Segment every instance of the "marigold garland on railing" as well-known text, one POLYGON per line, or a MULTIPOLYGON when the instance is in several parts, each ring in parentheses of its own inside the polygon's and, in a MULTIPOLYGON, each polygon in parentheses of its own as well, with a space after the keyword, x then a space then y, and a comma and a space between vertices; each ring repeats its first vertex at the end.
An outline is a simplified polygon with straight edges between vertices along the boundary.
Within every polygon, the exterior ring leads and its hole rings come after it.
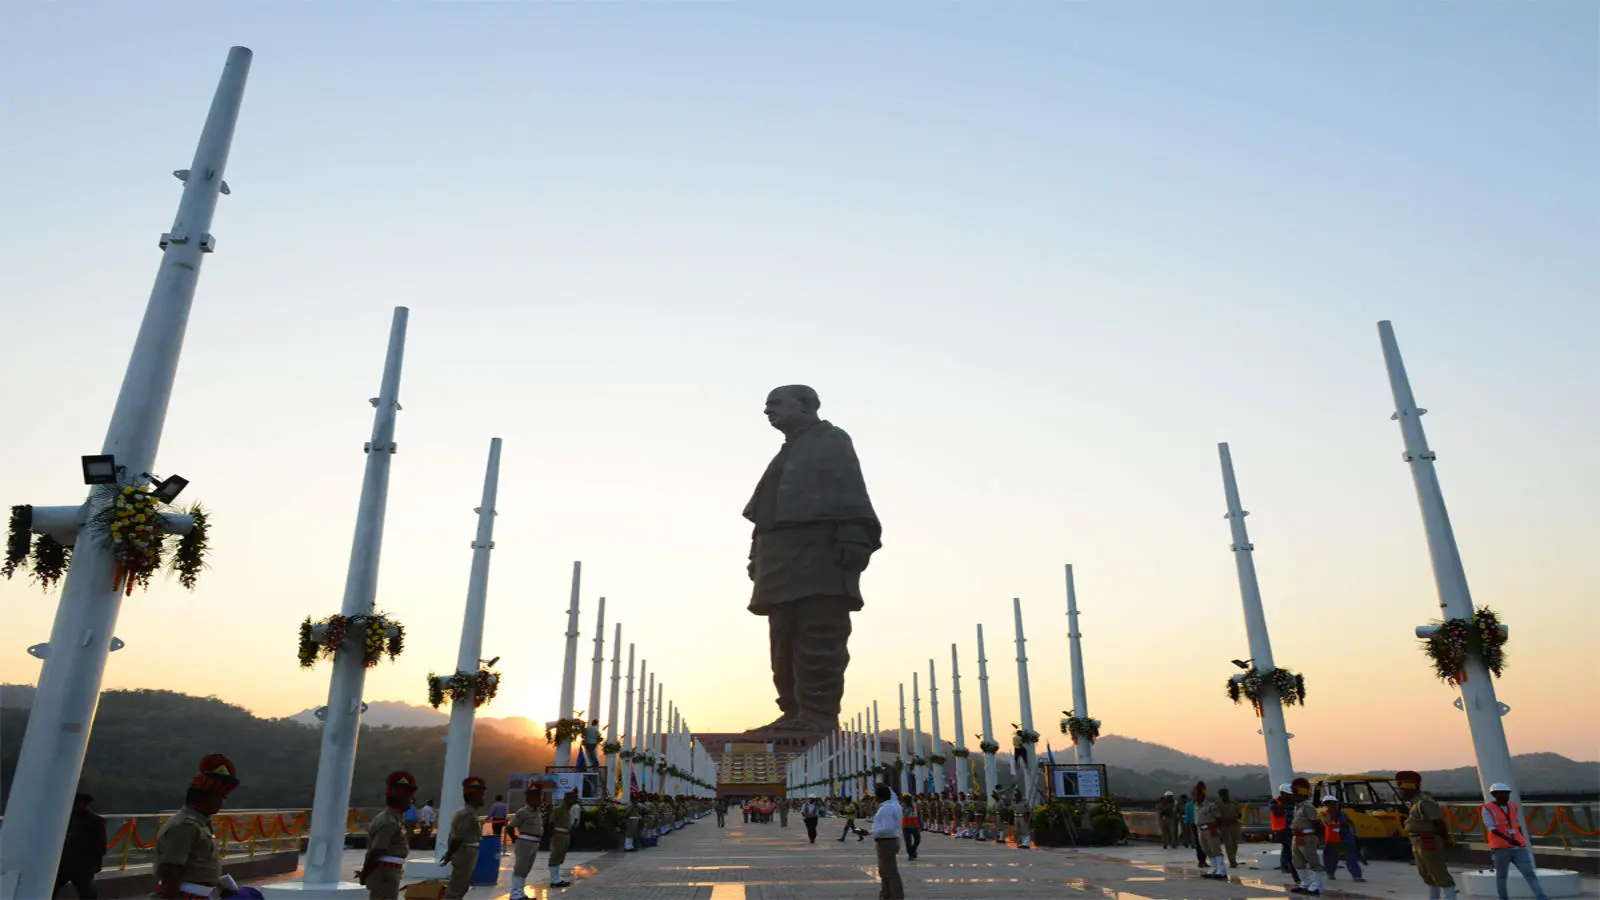
POLYGON ((564 739, 570 742, 577 741, 581 742, 587 723, 579 712, 574 718, 562 718, 551 724, 546 726, 545 737, 547 744, 554 746, 564 739))
POLYGON ((1063 717, 1060 723, 1061 733, 1067 735, 1075 742, 1081 738, 1092 744, 1096 741, 1100 735, 1099 722, 1089 717, 1078 717, 1073 710, 1063 711, 1063 717))
POLYGON ((1505 663, 1505 650, 1506 636, 1497 615, 1490 608, 1478 609, 1472 618, 1456 618, 1436 621, 1437 632, 1422 641, 1423 647, 1433 665, 1436 676, 1451 686, 1458 686, 1467 679, 1465 664, 1468 654, 1478 656, 1493 677, 1501 677, 1505 663))
POLYGON ((1236 705, 1248 699, 1258 717, 1262 714, 1261 699, 1263 688, 1270 685, 1274 689, 1285 706, 1304 705, 1306 698, 1306 684, 1303 676, 1283 668, 1276 668, 1263 671, 1253 667, 1240 676, 1230 677, 1227 681, 1227 694, 1236 705))
POLYGON ((301 667, 310 668, 321 658, 332 659, 343 646, 353 630, 362 630, 362 653, 364 665, 369 668, 376 666, 386 654, 392 661, 400 655, 404 647, 405 630, 403 625, 381 611, 368 615, 351 616, 335 615, 314 622, 309 616, 300 624, 297 656, 301 667), (317 638, 316 629, 322 629, 321 640, 317 638))

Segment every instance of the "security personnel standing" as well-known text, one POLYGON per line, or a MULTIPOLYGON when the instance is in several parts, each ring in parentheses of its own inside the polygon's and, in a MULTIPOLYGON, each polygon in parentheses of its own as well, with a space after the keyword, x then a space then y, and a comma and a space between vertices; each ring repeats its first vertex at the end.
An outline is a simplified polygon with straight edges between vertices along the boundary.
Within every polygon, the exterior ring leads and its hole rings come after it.
POLYGON ((395 771, 386 777, 385 808, 374 817, 368 828, 367 850, 362 867, 356 874, 356 880, 367 888, 370 900, 398 900, 405 859, 409 852, 409 840, 402 812, 409 809, 417 787, 414 777, 409 772, 395 771))
POLYGON ((642 841, 645 810, 641 800, 643 794, 635 793, 630 798, 630 802, 626 814, 625 851, 637 851, 642 841))
POLYGON ((1423 881, 1428 887, 1430 900, 1454 900, 1457 896, 1456 886, 1444 859, 1444 853, 1452 844, 1452 836, 1442 808, 1435 800, 1420 790, 1421 775, 1414 771, 1396 772, 1395 780, 1402 799, 1410 805, 1403 825, 1411 841, 1414 861, 1423 881))
POLYGON ((1237 852, 1242 834, 1242 821, 1244 813, 1242 805, 1231 797, 1229 788, 1223 788, 1218 791, 1218 823, 1229 867, 1238 868, 1237 852))
POLYGON ((1319 811, 1310 796, 1310 782, 1304 778, 1297 778, 1291 783, 1295 794, 1296 804, 1290 826, 1293 837, 1293 865, 1303 875, 1298 887, 1290 889, 1290 893, 1302 893, 1315 896, 1321 894, 1323 886, 1322 839, 1323 829, 1319 811))
POLYGON ((226 798, 240 784, 234 765, 224 756, 212 753, 201 760, 198 773, 192 780, 186 793, 185 806, 162 826, 157 836, 155 864, 158 881, 156 896, 165 900, 208 900, 221 877, 221 856, 212 830, 211 817, 219 812, 226 798))
POLYGON ((1523 829, 1520 806, 1511 800, 1512 790, 1509 784, 1497 783, 1490 786, 1492 801, 1482 805, 1482 814, 1495 866, 1498 896, 1507 897, 1507 878, 1510 867, 1515 865, 1537 900, 1547 900, 1538 880, 1529 844, 1523 829))
POLYGON ((477 812, 484 802, 487 785, 481 777, 470 776, 462 781, 464 805, 453 817, 449 825, 446 859, 451 866, 451 873, 445 893, 446 900, 464 900, 470 884, 482 840, 482 828, 477 812))
POLYGON ((1209 863, 1210 869, 1203 877, 1219 880, 1227 880, 1228 876, 1220 824, 1221 815, 1220 802, 1217 798, 1208 796, 1204 783, 1199 781, 1191 793, 1196 806, 1195 817, 1196 839, 1202 855, 1209 863))
POLYGON ((577 791, 569 791, 552 811, 550 823, 551 830, 550 855, 549 860, 550 888, 568 887, 572 884, 561 877, 561 871, 570 843, 570 834, 573 823, 572 809, 578 802, 577 791))
POLYGON ((524 805, 515 812, 506 825, 513 843, 514 867, 511 882, 511 900, 525 900, 527 877, 531 870, 543 834, 545 813, 541 799, 541 792, 539 786, 530 784, 524 792, 524 805))
POLYGON ((1268 807, 1272 840, 1280 845, 1279 870, 1291 874, 1297 885, 1299 881, 1298 873, 1292 862, 1292 835, 1290 831, 1290 822, 1294 809, 1294 791, 1291 784, 1285 783, 1278 786, 1278 795, 1269 801, 1268 807))

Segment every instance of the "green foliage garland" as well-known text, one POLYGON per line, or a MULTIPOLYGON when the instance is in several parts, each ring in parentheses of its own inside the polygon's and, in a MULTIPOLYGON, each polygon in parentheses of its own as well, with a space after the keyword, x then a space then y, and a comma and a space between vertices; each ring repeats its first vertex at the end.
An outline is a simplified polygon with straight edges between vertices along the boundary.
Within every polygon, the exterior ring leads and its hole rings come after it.
POLYGON ((546 727, 545 738, 548 745, 556 745, 563 739, 571 741, 581 741, 587 723, 580 712, 575 718, 560 718, 552 725, 546 727))
POLYGON ((1099 723, 1092 718, 1077 716, 1073 710, 1063 711, 1064 718, 1060 722, 1061 733, 1067 735, 1075 742, 1081 738, 1092 744, 1097 740, 1100 735, 1099 723))
POLYGON ((1276 690, 1283 704, 1287 706, 1304 705, 1306 697, 1306 684, 1303 676, 1283 668, 1276 668, 1263 671, 1253 667, 1241 676, 1229 678, 1227 682, 1228 697, 1236 704, 1248 700, 1259 717, 1262 713, 1261 704, 1261 692, 1267 685, 1276 690))
POLYGON ((32 522, 32 507, 28 505, 15 505, 11 509, 7 539, 5 561, 0 566, 0 575, 9 580, 19 568, 25 568, 32 547, 32 536, 30 531, 32 522))
POLYGON ((1478 609, 1472 618, 1457 618, 1435 621, 1438 631, 1421 642, 1439 678, 1454 687, 1466 680, 1465 661, 1469 655, 1476 655, 1482 660, 1493 677, 1501 677, 1505 663, 1505 637, 1497 615, 1490 608, 1478 609))
POLYGON ((297 655, 301 668, 311 668, 321 658, 332 659, 344 646, 347 638, 352 630, 362 630, 362 652, 364 665, 368 668, 375 667, 385 654, 392 661, 400 655, 404 647, 405 630, 403 625, 381 611, 368 615, 352 616, 334 615, 314 622, 309 616, 300 625, 297 655), (321 642, 316 640, 313 629, 318 626, 326 626, 321 642), (395 629, 394 635, 387 632, 390 627, 395 629))

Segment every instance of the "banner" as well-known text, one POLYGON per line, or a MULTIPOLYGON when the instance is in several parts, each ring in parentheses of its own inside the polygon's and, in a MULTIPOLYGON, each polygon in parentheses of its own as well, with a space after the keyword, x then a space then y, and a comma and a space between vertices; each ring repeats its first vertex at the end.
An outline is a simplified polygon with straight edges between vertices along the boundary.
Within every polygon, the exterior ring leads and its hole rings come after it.
POLYGON ((1051 796, 1058 799, 1099 799, 1109 796, 1105 769, 1104 765, 1070 765, 1063 764, 1048 766, 1051 796))

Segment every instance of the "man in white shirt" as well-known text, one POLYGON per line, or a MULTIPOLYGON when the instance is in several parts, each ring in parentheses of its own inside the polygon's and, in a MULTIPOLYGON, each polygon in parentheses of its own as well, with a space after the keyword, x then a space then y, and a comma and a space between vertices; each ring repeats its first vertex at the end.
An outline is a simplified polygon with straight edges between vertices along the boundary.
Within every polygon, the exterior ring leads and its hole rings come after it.
POLYGON ((437 813, 430 800, 418 811, 419 821, 423 824, 424 834, 428 834, 433 832, 437 818, 437 813))
POLYGON ((875 839, 878 867, 881 881, 880 900, 901 900, 905 897, 897 860, 902 830, 902 809, 888 785, 880 783, 875 787, 875 795, 880 805, 872 821, 871 836, 875 839))

